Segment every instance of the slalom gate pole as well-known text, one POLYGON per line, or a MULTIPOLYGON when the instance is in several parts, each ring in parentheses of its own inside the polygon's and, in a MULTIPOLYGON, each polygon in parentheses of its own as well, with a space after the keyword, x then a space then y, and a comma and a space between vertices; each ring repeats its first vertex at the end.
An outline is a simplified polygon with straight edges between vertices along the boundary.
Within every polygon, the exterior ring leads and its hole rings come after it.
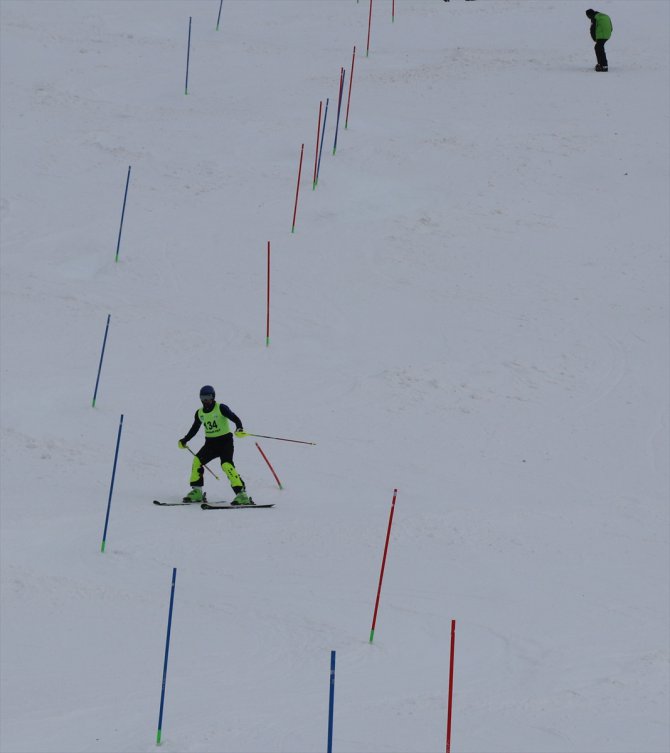
POLYGON ((295 229, 296 218, 298 202, 298 198, 300 185, 301 172, 303 159, 304 149, 304 142, 301 147, 301 151, 300 156, 298 177, 294 210, 292 228, 291 232, 294 233, 295 229))
POLYGON ((185 95, 188 95, 188 83, 189 69, 190 55, 191 33, 192 17, 189 17, 189 26, 188 35, 187 54, 186 71, 185 88, 185 95))
MULTIPOLYGON (((204 468, 213 475, 215 479, 220 480, 218 476, 205 464, 202 464, 203 468, 204 468)), ((188 445, 184 445, 184 446, 193 456, 197 456, 196 455, 188 445)))
POLYGON ((369 56, 370 40, 371 23, 372 11, 372 0, 370 0, 369 11, 369 20, 368 27, 367 40, 366 57, 369 56))
POLYGON ((331 650, 330 677, 329 702, 328 732, 327 747, 327 753, 332 753, 333 727, 334 698, 335 680, 336 651, 331 650))
POLYGON ((355 45, 353 48, 352 61, 349 86, 347 105, 345 117, 345 129, 347 129, 348 125, 349 109, 350 105, 351 93, 353 78, 356 49, 355 45))
POLYGON ((452 618, 451 625, 451 637, 450 660, 449 680, 448 703, 447 725, 446 748, 446 753, 450 753, 451 747, 452 708, 453 692, 454 655, 455 643, 455 631, 456 621, 452 618))
POLYGON ((266 303, 266 347, 268 347, 270 342, 270 240, 267 243, 267 280, 266 303))
POLYGON ((216 29, 218 32, 220 21, 222 8, 223 0, 220 0, 220 5, 219 9, 218 14, 216 29))
POLYGON ((244 431, 244 432, 238 436, 250 436, 258 438, 263 438, 281 441, 304 444, 309 445, 315 446, 317 444, 313 442, 285 438, 272 436, 255 434, 244 431))
POLYGON ((104 554, 105 550, 107 533, 114 483, 118 457, 124 416, 121 413, 117 437, 113 468, 108 500, 105 522, 101 547, 101 552, 104 554))
POLYGON ((96 380, 92 402, 92 407, 95 407, 99 382, 101 371, 105 350, 107 338, 111 316, 111 314, 108 314, 102 347, 98 370, 96 380))
POLYGON ((392 22, 394 22, 395 16, 395 0, 392 0, 392 22))
POLYGON ((371 643, 373 642, 380 597, 385 566, 393 518, 397 493, 397 489, 394 490, 392 502, 384 550, 376 599, 372 624, 369 641, 371 643))
POLYGON ((336 151, 339 123, 341 107, 343 92, 344 81, 346 74, 345 69, 341 67, 340 79, 340 83, 338 101, 338 106, 336 123, 335 136, 333 150, 333 155, 335 155, 336 151))
POLYGON ((317 175, 317 171, 319 151, 319 142, 321 122, 321 118, 323 102, 320 100, 319 107, 316 141, 315 156, 315 160, 313 182, 313 191, 316 187, 317 175))
POLYGON ((115 261, 118 262, 122 230, 125 212, 128 191, 130 175, 131 171, 131 166, 128 167, 127 177, 124 195, 120 225, 117 241, 115 261))
POLYGON ((254 443, 271 471, 280 489, 284 489, 273 467, 265 454, 258 443, 254 443))
POLYGON ((173 568, 171 588, 167 629, 166 643, 164 661, 160 704, 159 717, 156 741, 156 745, 160 745, 161 743, 163 715, 167 673, 172 619, 176 578, 177 568, 173 568))
POLYGON ((326 124, 329 102, 329 98, 327 98, 326 103, 324 115, 320 146, 319 150, 319 154, 315 185, 318 185, 319 174, 320 170, 321 158, 323 150, 323 143, 325 135, 326 124))

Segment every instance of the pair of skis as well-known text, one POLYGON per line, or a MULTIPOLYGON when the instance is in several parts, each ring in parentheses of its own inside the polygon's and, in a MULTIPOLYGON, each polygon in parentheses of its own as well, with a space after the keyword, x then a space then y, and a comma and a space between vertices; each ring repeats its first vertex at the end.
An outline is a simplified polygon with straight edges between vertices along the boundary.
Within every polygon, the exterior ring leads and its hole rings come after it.
POLYGON ((195 504, 200 504, 201 509, 207 510, 224 509, 242 509, 265 508, 270 508, 274 506, 274 504, 262 504, 240 505, 233 505, 224 501, 210 503, 205 501, 201 503, 193 502, 163 502, 158 500, 154 500, 153 503, 159 506, 189 506, 195 504))

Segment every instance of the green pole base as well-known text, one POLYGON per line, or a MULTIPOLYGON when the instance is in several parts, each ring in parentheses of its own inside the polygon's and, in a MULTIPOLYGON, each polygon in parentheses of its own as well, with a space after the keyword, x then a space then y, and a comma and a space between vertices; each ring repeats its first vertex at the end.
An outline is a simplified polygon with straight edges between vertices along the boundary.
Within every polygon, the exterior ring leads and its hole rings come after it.
POLYGON ((370 634, 369 643, 372 643, 374 638, 374 628, 372 628, 370 634))

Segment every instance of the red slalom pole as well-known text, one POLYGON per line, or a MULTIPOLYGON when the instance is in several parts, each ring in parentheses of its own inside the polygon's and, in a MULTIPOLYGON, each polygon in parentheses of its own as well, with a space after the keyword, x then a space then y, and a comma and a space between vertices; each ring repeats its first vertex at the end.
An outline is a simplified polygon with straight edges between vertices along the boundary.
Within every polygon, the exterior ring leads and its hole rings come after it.
POLYGON ((270 240, 267 243, 267 292, 266 315, 266 347, 269 347, 270 335, 270 240))
POLYGON ((447 732, 446 743, 446 753, 450 753, 451 745, 452 706, 453 694, 454 651, 455 645, 455 629, 456 621, 452 619, 451 624, 451 638, 450 661, 449 681, 448 700, 447 732))
POLYGON ((370 38, 371 23, 372 11, 372 0, 370 0, 369 15, 369 22, 368 27, 367 42, 366 57, 369 56, 370 38))
POLYGON ((321 123, 321 118, 323 101, 320 101, 319 108, 318 121, 316 142, 315 157, 314 173, 313 180, 313 191, 316 187, 317 173, 318 162, 319 148, 319 143, 321 123))
POLYGON ((348 94, 346 114, 345 115, 345 129, 347 128, 348 124, 349 109, 350 105, 351 93, 353 79, 355 58, 356 50, 356 46, 353 47, 352 62, 348 94))
POLYGON ((291 233, 293 233, 295 229, 296 216, 297 212, 298 198, 300 183, 301 172, 303 159, 304 147, 304 142, 301 147, 301 152, 300 157, 298 178, 296 192, 293 220, 291 233))
POLYGON ((284 489, 273 467, 265 454, 257 442, 255 444, 260 453, 270 469, 280 489, 284 489))
POLYGON ((372 624, 369 641, 371 644, 373 641, 381 591, 387 553, 395 506, 397 493, 397 489, 394 489, 392 502, 388 526, 384 550, 379 582, 372 624))
POLYGON ((394 22, 395 14, 395 0, 392 0, 392 22, 394 22))

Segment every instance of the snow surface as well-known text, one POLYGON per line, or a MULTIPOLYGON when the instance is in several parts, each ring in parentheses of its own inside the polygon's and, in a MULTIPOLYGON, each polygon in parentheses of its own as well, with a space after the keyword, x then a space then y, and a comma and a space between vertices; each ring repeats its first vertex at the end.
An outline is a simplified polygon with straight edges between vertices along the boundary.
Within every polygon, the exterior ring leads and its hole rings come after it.
MULTIPOLYGON (((225 1, 217 33, 217 1, 2 2, 2 624, 1 751, 155 751, 172 567, 178 568, 163 727, 163 750, 232 752, 321 751, 326 749, 330 651, 337 650, 334 750, 340 753, 444 751, 451 619, 457 620, 452 751, 668 751, 669 618, 668 413, 669 3, 643 1, 598 3, 613 19, 609 75, 596 75, 584 2, 408 2, 374 0, 370 54, 366 56, 368 2, 225 1), (151 505, 187 492, 191 456, 178 448, 206 382, 241 416, 248 431, 316 442, 316 447, 260 439, 285 488, 279 490, 251 438, 236 441, 236 462, 256 500, 277 503, 273 510, 214 512, 151 505), (357 50, 348 129, 342 110, 336 156, 332 155, 340 66, 346 68, 345 103, 354 44, 357 50), (374 643, 368 641, 393 488, 398 495, 374 643), (319 185, 312 189, 318 103, 330 99, 319 185), (120 414, 124 421, 105 553, 100 551, 120 414), (272 241, 271 343, 265 344, 266 241, 272 241), (107 314, 111 321, 96 408, 90 406, 107 314), (119 261, 114 258, 128 165, 132 168, 119 261), (291 231, 300 146, 305 146, 296 231, 291 231), (184 89, 188 17, 193 19, 188 97, 184 89)), ((229 498, 228 484, 207 477, 209 499, 229 498)))

